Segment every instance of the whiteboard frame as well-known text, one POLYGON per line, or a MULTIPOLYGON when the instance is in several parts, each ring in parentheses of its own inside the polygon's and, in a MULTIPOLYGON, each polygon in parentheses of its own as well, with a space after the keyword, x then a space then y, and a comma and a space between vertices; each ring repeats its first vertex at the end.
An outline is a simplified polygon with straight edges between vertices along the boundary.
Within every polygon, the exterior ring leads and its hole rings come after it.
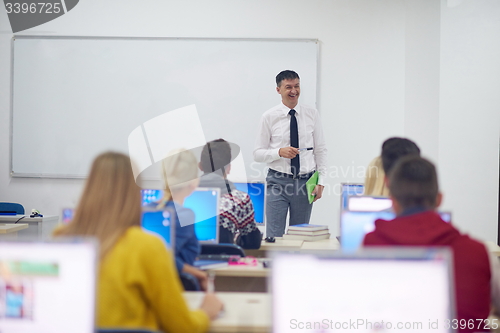
POLYGON ((14 96, 14 42, 18 39, 64 39, 97 40, 166 40, 182 40, 205 41, 233 41, 262 42, 301 42, 316 43, 316 105, 319 111, 319 102, 320 60, 320 40, 312 38, 226 38, 180 37, 142 37, 98 36, 51 36, 29 35, 14 35, 11 39, 11 73, 10 84, 10 132, 9 136, 10 142, 9 144, 10 176, 14 178, 35 178, 58 179, 86 179, 88 176, 77 175, 73 175, 33 173, 16 173, 13 169, 13 132, 14 112, 13 108, 14 96))

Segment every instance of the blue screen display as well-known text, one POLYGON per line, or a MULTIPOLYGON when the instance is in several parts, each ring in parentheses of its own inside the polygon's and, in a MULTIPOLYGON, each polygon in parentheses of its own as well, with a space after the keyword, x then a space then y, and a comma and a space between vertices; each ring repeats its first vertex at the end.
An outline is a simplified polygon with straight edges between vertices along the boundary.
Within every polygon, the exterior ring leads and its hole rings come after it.
MULTIPOLYGON (((218 243, 218 217, 219 211, 218 206, 220 194, 219 189, 214 189, 198 188, 189 196, 185 200, 183 206, 194 211, 195 217, 195 231, 198 241, 218 243)), ((146 189, 141 191, 142 195, 142 205, 144 206, 161 200, 163 196, 163 190, 158 190, 146 189)))
POLYGON ((146 230, 157 234, 164 239, 169 248, 173 247, 172 246, 171 239, 171 215, 169 211, 165 210, 161 210, 157 211, 142 211, 142 219, 141 223, 142 227, 146 230))
POLYGON ((255 214, 255 222, 257 223, 264 224, 265 212, 265 183, 234 183, 237 190, 248 193, 252 202, 254 208, 255 214))
POLYGON ((204 242, 211 242, 215 243, 218 242, 218 218, 219 210, 218 206, 220 194, 219 190, 209 189, 203 189, 199 188, 184 200, 184 207, 188 208, 194 211, 195 215, 195 232, 199 241, 204 242))
MULTIPOLYGON (((391 220, 395 218, 395 213, 386 211, 372 212, 363 212, 346 211, 342 212, 340 221, 341 227, 341 237, 340 239, 342 252, 354 252, 362 245, 365 235, 375 229, 375 223, 376 219, 391 220)), ((451 222, 451 213, 447 212, 440 212, 441 218, 446 222, 451 222)))
POLYGON ((362 184, 342 184, 341 205, 342 210, 346 210, 348 206, 348 197, 354 195, 363 195, 364 191, 364 185, 362 184))
POLYGON ((142 191, 141 189, 142 201, 142 206, 146 206, 151 203, 157 202, 161 200, 163 196, 163 190, 151 189, 143 189, 142 191))

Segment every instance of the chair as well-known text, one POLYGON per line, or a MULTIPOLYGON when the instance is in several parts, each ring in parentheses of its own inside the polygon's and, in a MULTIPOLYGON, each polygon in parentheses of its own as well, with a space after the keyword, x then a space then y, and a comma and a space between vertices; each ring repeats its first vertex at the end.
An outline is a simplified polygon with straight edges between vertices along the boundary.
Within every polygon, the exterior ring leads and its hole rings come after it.
POLYGON ((198 280, 192 275, 188 273, 181 272, 179 275, 180 279, 185 291, 201 291, 201 288, 198 280))
POLYGON ((23 205, 16 203, 4 202, 0 202, 0 214, 16 214, 23 215, 25 214, 25 210, 23 206, 23 205))
POLYGON ((97 333, 160 333, 162 332, 144 329, 140 329, 118 328, 105 328, 107 329, 102 328, 98 328, 97 331, 97 333))
POLYGON ((221 243, 219 244, 201 244, 201 255, 238 255, 242 257, 245 257, 245 253, 243 249, 239 246, 234 244, 228 243, 221 243))

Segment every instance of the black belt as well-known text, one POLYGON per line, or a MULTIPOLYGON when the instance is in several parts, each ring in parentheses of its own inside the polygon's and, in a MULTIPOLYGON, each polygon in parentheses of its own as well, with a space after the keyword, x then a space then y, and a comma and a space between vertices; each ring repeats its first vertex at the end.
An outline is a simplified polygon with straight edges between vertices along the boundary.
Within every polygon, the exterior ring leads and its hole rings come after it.
POLYGON ((302 174, 296 175, 294 178, 294 175, 285 173, 279 172, 273 169, 269 169, 269 173, 271 173, 277 178, 283 178, 302 179, 308 179, 316 172, 314 171, 306 174, 302 174))

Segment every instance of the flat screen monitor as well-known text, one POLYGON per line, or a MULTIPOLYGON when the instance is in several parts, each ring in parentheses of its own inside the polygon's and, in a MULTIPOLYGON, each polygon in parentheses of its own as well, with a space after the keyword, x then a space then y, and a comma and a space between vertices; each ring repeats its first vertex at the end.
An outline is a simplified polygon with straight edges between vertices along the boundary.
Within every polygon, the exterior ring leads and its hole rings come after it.
POLYGON ((255 216, 255 222, 262 226, 265 225, 265 214, 266 186, 265 182, 248 182, 244 183, 236 182, 232 184, 234 184, 237 190, 248 193, 252 202, 254 208, 255 216))
POLYGON ((392 201, 390 198, 386 197, 362 196, 349 196, 348 199, 347 209, 351 211, 377 211, 392 210, 392 201))
MULTIPOLYGON (((375 221, 379 219, 387 220, 391 220, 395 218, 395 213, 390 211, 366 212, 362 211, 358 212, 349 211, 345 211, 341 213, 340 228, 341 232, 340 241, 342 251, 347 253, 357 251, 362 245, 365 235, 375 229, 375 221)), ((440 212, 441 218, 448 223, 451 222, 451 212, 440 212)))
POLYGON ((142 206, 147 206, 153 203, 159 202, 163 197, 163 190, 155 189, 143 189, 141 190, 142 202, 142 206))
POLYGON ((74 214, 74 209, 72 208, 64 208, 62 211, 61 219, 62 224, 66 225, 70 223, 72 221, 74 214))
POLYGON ((143 207, 142 211, 141 220, 141 225, 144 230, 155 234, 161 237, 165 242, 168 248, 172 249, 174 248, 175 232, 175 224, 172 224, 172 215, 176 212, 173 212, 171 208, 167 207, 161 209, 157 209, 154 207, 143 207))
POLYGON ((184 207, 188 208, 194 211, 195 215, 195 230, 198 240, 202 243, 218 243, 219 237, 219 212, 220 192, 220 188, 203 188, 199 187, 192 194, 185 199, 184 203, 184 207))
POLYGON ((4 241, 0 243, 0 332, 83 333, 95 333, 95 300, 97 265, 97 246, 95 242, 84 240, 67 240, 51 242, 10 242, 4 241))
POLYGON ((347 208, 348 203, 347 199, 351 196, 359 196, 364 194, 364 185, 362 184, 346 183, 342 183, 341 186, 341 211, 346 210, 347 208))
MULTIPOLYGON (((198 187, 189 196, 185 198, 183 206, 192 210, 195 215, 195 232, 198 239, 201 243, 218 243, 219 235, 219 212, 220 192, 220 188, 206 188, 198 187)), ((142 205, 145 206, 150 205, 161 200, 163 196, 163 191, 154 189, 144 189, 142 192, 142 205)))
POLYGON ((272 310, 273 332, 280 333, 297 331, 304 332, 358 332, 362 333, 383 332, 453 332, 451 328, 444 325, 445 321, 454 318, 454 303, 452 289, 452 275, 450 271, 450 257, 448 249, 416 251, 414 256, 399 257, 401 250, 392 248, 377 251, 377 256, 366 254, 358 256, 320 257, 302 254, 281 254, 273 257, 273 273, 271 277, 272 291, 272 310))

